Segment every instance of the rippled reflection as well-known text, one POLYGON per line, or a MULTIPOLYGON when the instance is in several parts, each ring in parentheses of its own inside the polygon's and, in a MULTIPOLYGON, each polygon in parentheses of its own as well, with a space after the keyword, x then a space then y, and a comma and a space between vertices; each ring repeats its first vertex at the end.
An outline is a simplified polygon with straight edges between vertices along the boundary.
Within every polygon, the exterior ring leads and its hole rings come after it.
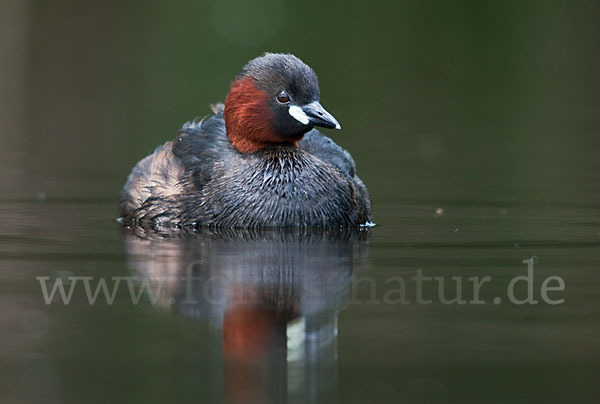
POLYGON ((337 382, 337 315, 350 292, 352 276, 365 264, 369 234, 368 230, 346 230, 222 231, 206 230, 176 238, 166 238, 137 229, 129 229, 124 233, 129 265, 134 273, 161 287, 159 305, 172 308, 177 314, 209 323, 220 332, 224 367, 225 395, 233 402, 255 403, 276 402, 312 402, 323 396, 334 396, 337 382))

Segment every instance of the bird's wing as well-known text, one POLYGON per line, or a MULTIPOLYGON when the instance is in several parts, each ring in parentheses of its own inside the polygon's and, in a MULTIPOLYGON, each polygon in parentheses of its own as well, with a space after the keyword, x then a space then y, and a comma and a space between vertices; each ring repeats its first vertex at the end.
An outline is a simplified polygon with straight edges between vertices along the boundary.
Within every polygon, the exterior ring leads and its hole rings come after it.
POLYGON ((191 185, 200 190, 204 185, 210 181, 214 175, 219 174, 215 171, 218 166, 217 162, 223 160, 224 155, 234 151, 232 146, 226 135, 222 104, 212 107, 215 114, 207 118, 190 122, 186 122, 180 130, 176 138, 173 143, 173 153, 182 163, 186 174, 185 176, 191 185))
POLYGON ((338 145, 332 140, 315 129, 314 129, 305 134, 305 135, 298 145, 301 149, 322 160, 330 164, 336 168, 347 177, 354 178, 355 174, 355 164, 353 159, 349 153, 338 145))

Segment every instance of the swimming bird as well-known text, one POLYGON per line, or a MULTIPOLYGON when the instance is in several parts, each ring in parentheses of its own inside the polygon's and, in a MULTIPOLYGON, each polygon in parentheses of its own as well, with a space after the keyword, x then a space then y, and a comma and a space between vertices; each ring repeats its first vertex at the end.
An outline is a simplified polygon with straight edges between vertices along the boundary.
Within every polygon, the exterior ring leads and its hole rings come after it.
POLYGON ((223 104, 213 105, 213 115, 202 120, 185 123, 173 141, 168 141, 134 166, 121 193, 120 213, 124 223, 145 225, 153 227, 212 226, 238 228, 286 227, 337 227, 371 225, 371 204, 367 189, 356 173, 355 164, 350 154, 313 127, 341 129, 340 123, 321 105, 317 76, 311 68, 294 55, 288 54, 267 53, 250 61, 235 78, 223 104))

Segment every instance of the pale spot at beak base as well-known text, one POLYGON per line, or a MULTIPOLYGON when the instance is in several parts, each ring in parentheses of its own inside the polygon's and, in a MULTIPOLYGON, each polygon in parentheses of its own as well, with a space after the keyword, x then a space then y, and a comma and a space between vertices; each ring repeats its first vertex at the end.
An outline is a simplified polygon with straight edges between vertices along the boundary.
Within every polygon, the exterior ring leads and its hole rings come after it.
POLYGON ((303 110, 299 107, 295 105, 291 105, 288 110, 289 114, 298 121, 303 124, 306 125, 310 122, 309 118, 303 110))

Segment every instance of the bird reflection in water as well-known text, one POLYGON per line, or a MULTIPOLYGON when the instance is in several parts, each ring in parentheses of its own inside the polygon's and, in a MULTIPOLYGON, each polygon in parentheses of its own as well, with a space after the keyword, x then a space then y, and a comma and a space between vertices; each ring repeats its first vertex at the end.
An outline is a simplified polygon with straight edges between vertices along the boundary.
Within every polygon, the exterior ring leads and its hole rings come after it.
POLYGON ((158 304, 170 307, 178 314, 208 323, 220 332, 223 355, 225 394, 230 402, 251 403, 286 402, 314 402, 319 398, 334 398, 336 394, 337 374, 337 315, 350 297, 352 277, 365 266, 370 231, 366 229, 311 230, 307 229, 272 230, 201 230, 174 238, 148 232, 141 228, 124 229, 130 268, 137 277, 162 284, 158 304))

